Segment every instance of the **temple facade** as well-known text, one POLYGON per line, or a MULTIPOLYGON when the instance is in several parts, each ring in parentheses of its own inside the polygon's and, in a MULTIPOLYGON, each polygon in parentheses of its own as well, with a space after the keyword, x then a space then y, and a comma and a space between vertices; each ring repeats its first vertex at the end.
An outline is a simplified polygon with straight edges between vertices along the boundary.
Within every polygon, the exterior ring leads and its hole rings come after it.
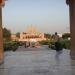
POLYGON ((44 40, 46 40, 45 36, 44 38, 44 33, 38 32, 36 27, 32 26, 28 27, 26 31, 21 33, 20 34, 20 38, 17 38, 16 35, 12 35, 11 38, 13 41, 21 41, 22 42, 27 41, 32 42, 36 42, 44 40))
POLYGON ((14 41, 18 41, 20 39, 14 34, 11 35, 11 40, 14 41))

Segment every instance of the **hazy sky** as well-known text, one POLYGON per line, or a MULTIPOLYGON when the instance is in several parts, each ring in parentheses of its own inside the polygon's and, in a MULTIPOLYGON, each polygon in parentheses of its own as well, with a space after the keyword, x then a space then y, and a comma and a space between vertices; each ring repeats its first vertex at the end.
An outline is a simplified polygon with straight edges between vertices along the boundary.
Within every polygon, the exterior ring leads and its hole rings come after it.
POLYGON ((18 32, 24 32, 26 30, 27 26, 30 26, 32 24, 38 28, 40 32, 41 30, 41 32, 54 33, 56 31, 59 33, 64 32, 68 32, 69 30, 69 13, 68 6, 67 6, 65 1, 67 0, 8 0, 6 3, 5 7, 3 9, 3 23, 4 27, 6 27, 11 30, 11 31, 15 33, 18 32))

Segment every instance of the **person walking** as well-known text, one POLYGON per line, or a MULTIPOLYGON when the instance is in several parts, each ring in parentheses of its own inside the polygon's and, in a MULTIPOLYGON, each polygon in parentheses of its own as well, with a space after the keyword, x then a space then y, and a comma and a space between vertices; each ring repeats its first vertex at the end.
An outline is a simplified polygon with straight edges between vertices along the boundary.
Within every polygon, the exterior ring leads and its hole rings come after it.
POLYGON ((60 38, 57 32, 55 32, 54 38, 55 44, 55 48, 57 52, 62 50, 62 46, 60 42, 60 38))

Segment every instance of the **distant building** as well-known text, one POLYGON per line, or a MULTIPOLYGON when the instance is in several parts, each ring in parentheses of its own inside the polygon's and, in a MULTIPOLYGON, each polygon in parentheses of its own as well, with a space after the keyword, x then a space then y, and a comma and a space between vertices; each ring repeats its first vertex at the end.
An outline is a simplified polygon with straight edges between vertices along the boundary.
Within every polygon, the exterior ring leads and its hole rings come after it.
POLYGON ((58 34, 60 38, 61 36, 62 38, 62 34, 58 34))
POLYGON ((14 41, 18 41, 18 39, 15 34, 12 34, 11 36, 11 40, 14 41))
POLYGON ((20 38, 18 38, 20 39, 16 38, 16 35, 12 35, 12 40, 17 40, 23 42, 25 41, 34 42, 45 40, 46 40, 45 35, 44 37, 44 33, 41 33, 37 31, 36 27, 32 26, 31 26, 27 28, 26 32, 20 33, 20 38))
POLYGON ((20 37, 19 41, 26 41, 35 42, 45 40, 44 33, 41 33, 37 31, 36 27, 30 26, 31 27, 27 28, 26 32, 20 33, 20 37))

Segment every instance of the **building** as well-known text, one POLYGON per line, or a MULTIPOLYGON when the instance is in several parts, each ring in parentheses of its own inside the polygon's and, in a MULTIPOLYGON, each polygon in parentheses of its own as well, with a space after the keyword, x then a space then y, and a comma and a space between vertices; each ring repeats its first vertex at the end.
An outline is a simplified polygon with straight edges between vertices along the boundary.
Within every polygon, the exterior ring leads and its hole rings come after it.
POLYGON ((11 40, 14 41, 18 41, 18 36, 17 38, 15 34, 12 34, 11 36, 11 40))
POLYGON ((35 27, 31 25, 31 26, 27 28, 26 32, 24 32, 20 33, 20 38, 17 38, 15 34, 13 34, 11 35, 11 39, 14 41, 18 41, 25 42, 26 41, 31 42, 35 42, 45 40, 47 39, 44 37, 44 33, 41 33, 37 31, 36 27, 35 27))
POLYGON ((37 31, 36 27, 32 26, 31 26, 27 28, 26 32, 20 33, 20 37, 19 41, 24 41, 35 42, 45 40, 47 39, 44 37, 44 33, 41 33, 37 31))
POLYGON ((59 37, 63 37, 62 36, 61 32, 59 35, 58 33, 59 37))

